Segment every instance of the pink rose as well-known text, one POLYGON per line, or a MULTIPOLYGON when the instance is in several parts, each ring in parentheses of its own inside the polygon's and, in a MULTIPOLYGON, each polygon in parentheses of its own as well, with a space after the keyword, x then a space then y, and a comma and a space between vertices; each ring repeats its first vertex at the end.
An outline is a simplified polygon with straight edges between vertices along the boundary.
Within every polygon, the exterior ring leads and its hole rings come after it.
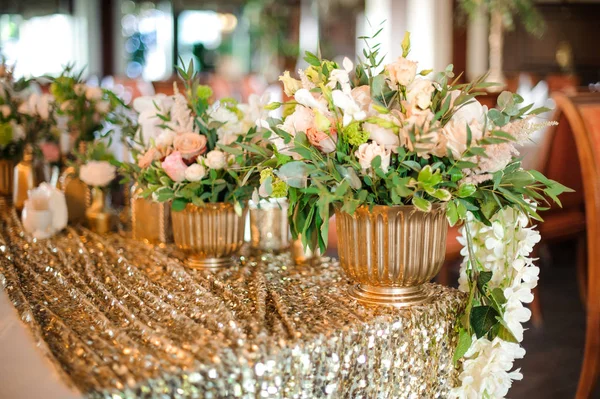
POLYGON ((335 128, 330 128, 330 134, 320 131, 313 127, 307 128, 306 134, 308 141, 314 146, 320 150, 325 153, 329 153, 334 152, 336 148, 337 134, 335 128))
POLYGON ((167 156, 164 160, 161 165, 165 172, 173 181, 178 182, 185 180, 185 172, 188 166, 184 162, 180 152, 176 151, 167 156))
POLYGON ((162 157, 162 155, 160 151, 156 148, 152 147, 143 155, 138 159, 138 166, 141 168, 145 168, 149 167, 152 163, 153 161, 158 160, 162 157))
POLYGON ((182 157, 187 160, 195 158, 199 155, 203 154, 207 149, 207 140, 206 136, 191 132, 186 133, 182 133, 175 137, 173 144, 175 151, 180 152, 182 157))
POLYGON ((40 144, 40 148, 46 161, 51 163, 58 162, 60 158, 60 151, 58 145, 54 143, 49 142, 45 142, 45 143, 40 144))

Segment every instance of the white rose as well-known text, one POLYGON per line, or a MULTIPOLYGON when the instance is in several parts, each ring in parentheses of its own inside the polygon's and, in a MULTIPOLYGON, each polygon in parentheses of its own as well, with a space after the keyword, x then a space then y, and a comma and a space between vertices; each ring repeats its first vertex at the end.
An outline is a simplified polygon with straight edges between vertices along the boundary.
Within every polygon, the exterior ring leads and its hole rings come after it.
POLYGON ((2 114, 4 118, 8 118, 11 114, 11 107, 8 105, 2 105, 0 108, 2 114))
POLYGON ((413 107, 417 106, 421 109, 427 109, 431 104, 431 98, 434 91, 435 90, 433 84, 430 80, 424 79, 416 79, 408 86, 407 91, 407 100, 413 107))
POLYGON ((404 86, 408 86, 414 79, 416 75, 417 63, 406 59, 407 58, 399 57, 396 61, 391 64, 385 65, 385 70, 389 78, 389 85, 392 90, 397 90, 398 85, 404 86))
POLYGON ((95 108, 96 111, 101 114, 106 114, 109 112, 110 108, 110 102, 106 101, 100 101, 96 103, 95 108))
POLYGON ((103 94, 103 92, 101 88, 97 87, 87 87, 85 90, 85 97, 90 101, 96 101, 101 99, 103 94))
MULTIPOLYGON (((467 150, 467 123, 463 121, 459 121, 452 119, 442 128, 442 134, 446 137, 447 141, 446 145, 451 151, 455 159, 460 159, 461 155, 467 150)), ((469 124, 472 136, 472 143, 474 143, 482 138, 483 134, 481 125, 475 122, 476 123, 469 124)))
POLYGON ((475 99, 473 99, 468 103, 459 107, 458 111, 453 114, 451 120, 464 123, 472 124, 474 121, 479 124, 484 124, 485 120, 485 116, 487 112, 487 106, 484 106, 475 99))
POLYGON ((224 152, 217 150, 212 150, 205 155, 204 163, 208 168, 213 169, 221 169, 225 167, 227 162, 226 156, 224 152))
POLYGON ((206 171, 205 167, 197 163, 195 163, 191 165, 185 170, 185 179, 191 182, 200 181, 206 175, 206 171))
POLYGON ((157 136, 155 140, 155 145, 160 148, 164 148, 168 147, 172 145, 175 137, 176 135, 173 131, 167 130, 165 130, 157 136))
POLYGON ((89 161, 80 168, 79 177, 87 185, 95 187, 103 187, 109 184, 116 176, 116 167, 105 161, 89 161))
POLYGON ((361 144, 355 154, 363 170, 371 169, 371 164, 374 158, 380 155, 381 159, 381 169, 385 172, 387 172, 390 164, 390 151, 386 150, 385 147, 373 142, 361 144))

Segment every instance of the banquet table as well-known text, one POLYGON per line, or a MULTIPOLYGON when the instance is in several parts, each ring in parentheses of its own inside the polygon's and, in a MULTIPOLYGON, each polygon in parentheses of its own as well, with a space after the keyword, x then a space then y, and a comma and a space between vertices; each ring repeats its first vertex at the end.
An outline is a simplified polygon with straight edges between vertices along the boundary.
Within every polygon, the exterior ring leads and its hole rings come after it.
POLYGON ((199 271, 184 267, 184 255, 171 245, 154 245, 130 239, 124 232, 100 236, 81 226, 70 227, 48 240, 35 240, 23 231, 15 210, 6 207, 0 211, 0 281, 3 287, 0 297, 0 397, 7 398, 234 398, 445 398, 459 376, 451 360, 457 343, 457 316, 464 305, 464 296, 456 290, 431 283, 426 287, 432 298, 427 304, 407 309, 363 306, 350 298, 346 292, 350 283, 335 260, 323 257, 319 263, 295 266, 288 254, 248 254, 241 256, 235 266, 217 271, 199 271))

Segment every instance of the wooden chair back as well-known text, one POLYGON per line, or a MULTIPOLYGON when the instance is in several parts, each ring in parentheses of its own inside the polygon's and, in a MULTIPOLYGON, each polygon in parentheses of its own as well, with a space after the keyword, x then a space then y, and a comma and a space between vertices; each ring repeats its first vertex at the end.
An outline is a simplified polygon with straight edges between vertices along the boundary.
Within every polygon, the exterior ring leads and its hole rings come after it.
MULTIPOLYGON (((563 113, 568 122, 572 132, 578 155, 581 170, 586 222, 587 237, 588 280, 586 339, 584 357, 576 399, 586 399, 591 397, 595 385, 600 371, 600 93, 586 93, 571 95, 556 93, 553 97, 559 110, 563 113)), ((567 170, 572 167, 567 164, 561 166, 567 170)))

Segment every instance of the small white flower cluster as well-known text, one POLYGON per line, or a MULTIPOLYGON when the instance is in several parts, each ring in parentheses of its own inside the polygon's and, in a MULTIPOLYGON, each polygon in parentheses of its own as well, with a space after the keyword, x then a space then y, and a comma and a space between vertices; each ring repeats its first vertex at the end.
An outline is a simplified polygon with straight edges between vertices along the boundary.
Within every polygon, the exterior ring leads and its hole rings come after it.
MULTIPOLYGON (((529 320, 531 313, 523 304, 533 301, 532 290, 538 283, 539 268, 535 266, 530 256, 534 245, 540 241, 540 235, 534 228, 528 226, 528 218, 517 210, 509 207, 497 213, 492 220, 492 226, 486 226, 470 217, 468 222, 473 244, 473 256, 477 258, 484 270, 492 272, 492 277, 488 284, 490 289, 501 288, 507 301, 504 307, 504 321, 519 343, 523 340, 523 323, 529 320)), ((522 374, 517 370, 511 372, 514 360, 524 357, 525 350, 518 344, 505 341, 498 337, 491 341, 485 338, 478 339, 474 336, 472 345, 465 355, 460 376, 461 385, 452 391, 452 397, 461 399, 490 398, 504 398, 510 388, 513 380, 521 380, 522 374)), ((465 257, 461 267, 459 282, 459 290, 467 292, 469 288, 467 273, 467 262, 469 258, 466 236, 463 228, 459 242, 464 246, 461 253, 465 257)))

